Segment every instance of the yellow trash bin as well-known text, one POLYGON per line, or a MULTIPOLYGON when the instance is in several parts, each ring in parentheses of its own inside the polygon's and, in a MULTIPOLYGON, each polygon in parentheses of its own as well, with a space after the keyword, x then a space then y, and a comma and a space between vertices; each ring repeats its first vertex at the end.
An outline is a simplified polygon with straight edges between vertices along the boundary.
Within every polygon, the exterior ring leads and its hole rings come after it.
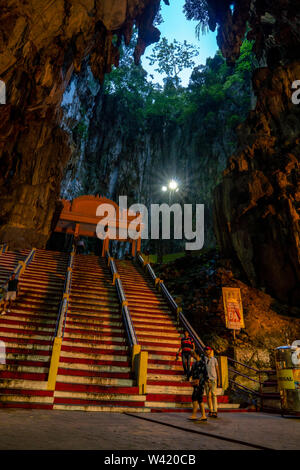
POLYGON ((276 367, 278 386, 280 392, 282 415, 287 415, 300 416, 300 340, 296 340, 292 345, 282 346, 275 349, 276 367))

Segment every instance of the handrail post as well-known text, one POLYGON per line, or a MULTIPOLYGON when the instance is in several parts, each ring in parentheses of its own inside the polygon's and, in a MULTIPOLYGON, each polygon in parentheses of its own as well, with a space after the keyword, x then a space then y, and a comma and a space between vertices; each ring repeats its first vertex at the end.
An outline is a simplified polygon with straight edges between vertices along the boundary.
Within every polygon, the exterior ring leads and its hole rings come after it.
POLYGON ((136 362, 141 351, 141 346, 138 344, 134 344, 132 347, 132 352, 131 350, 132 356, 131 364, 132 368, 132 371, 135 372, 136 372, 137 368, 137 364, 136 362))
POLYGON ((221 386, 223 390, 226 390, 229 386, 228 367, 228 360, 227 356, 219 356, 218 359, 219 368, 220 372, 221 386))
POLYGON ((4 242, 0 244, 0 254, 3 254, 7 252, 8 250, 8 243, 4 242))
POLYGON ((55 390, 57 375, 62 343, 62 337, 55 337, 53 346, 52 351, 51 361, 49 370, 47 388, 49 390, 55 390))
POLYGON ((148 357, 148 351, 140 351, 138 357, 137 372, 136 370, 137 376, 137 380, 139 391, 139 395, 145 395, 147 392, 147 377, 148 357))
POLYGON ((177 318, 177 324, 179 327, 180 319, 180 313, 182 313, 182 308, 178 306, 176 310, 177 318))

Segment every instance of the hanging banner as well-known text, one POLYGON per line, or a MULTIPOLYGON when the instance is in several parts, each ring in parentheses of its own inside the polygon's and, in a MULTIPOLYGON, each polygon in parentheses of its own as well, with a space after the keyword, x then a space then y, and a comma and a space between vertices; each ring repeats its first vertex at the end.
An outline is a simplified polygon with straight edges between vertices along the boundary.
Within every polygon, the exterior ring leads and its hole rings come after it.
POLYGON ((235 288, 223 287, 222 290, 224 306, 225 315, 226 327, 230 329, 239 330, 242 328, 245 328, 243 314, 243 310, 241 296, 239 288, 235 288))

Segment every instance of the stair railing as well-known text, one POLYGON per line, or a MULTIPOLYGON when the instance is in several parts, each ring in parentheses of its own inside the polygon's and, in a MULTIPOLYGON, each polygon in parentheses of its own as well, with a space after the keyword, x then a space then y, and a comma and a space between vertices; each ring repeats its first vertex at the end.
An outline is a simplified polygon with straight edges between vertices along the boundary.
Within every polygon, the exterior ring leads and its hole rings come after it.
POLYGON ((34 258, 36 252, 36 248, 32 248, 32 249, 24 261, 19 261, 17 266, 14 270, 13 272, 16 276, 16 278, 18 278, 22 275, 26 268, 31 262, 34 258))
POLYGON ((155 285, 155 286, 159 286, 160 289, 168 303, 171 309, 176 315, 177 323, 182 325, 188 332, 193 339, 196 347, 199 351, 204 352, 205 345, 196 332, 190 324, 186 317, 183 313, 181 308, 177 304, 173 297, 168 290, 164 283, 161 279, 157 277, 154 271, 149 262, 145 262, 140 252, 139 254, 138 252, 137 257, 138 262, 145 268, 147 273, 149 274, 155 285))
MULTIPOLYGON (((6 281, 1 285, 5 286, 9 280, 12 274, 15 274, 17 280, 18 279, 19 279, 21 275, 22 275, 26 268, 30 263, 33 259, 35 255, 37 249, 33 248, 27 257, 24 261, 19 261, 16 267, 8 277, 6 281)), ((8 250, 5 248, 1 253, 1 248, 0 249, 0 254, 3 253, 4 253, 8 250)), ((7 247, 8 247, 7 243, 6 246, 7 247)))
POLYGON ((48 381, 47 390, 55 390, 56 381, 57 375, 62 342, 64 335, 65 326, 67 317, 69 301, 69 297, 72 283, 73 266, 74 262, 75 250, 74 244, 72 250, 69 257, 67 272, 65 277, 65 281, 63 294, 60 306, 56 323, 52 353, 48 377, 48 381))
POLYGON ((6 243, 1 243, 0 246, 0 254, 2 254, 6 252, 7 252, 8 248, 8 244, 6 243))
POLYGON ((238 361, 228 357, 228 361, 230 365, 228 368, 229 376, 229 384, 232 389, 238 389, 247 393, 255 397, 260 399, 260 404, 263 408, 263 396, 264 398, 263 389, 264 378, 261 376, 265 374, 276 373, 276 371, 272 370, 264 370, 255 368, 244 363, 238 361), (257 385, 257 387, 253 386, 253 388, 242 384, 236 380, 240 377, 244 378, 248 381, 252 382, 257 385), (246 369, 250 372, 242 372, 236 368, 238 367, 246 369), (251 370, 254 374, 251 376, 249 375, 251 370))
MULTIPOLYGON (((262 374, 274 373, 277 371, 267 370, 260 370, 225 356, 218 357, 221 376, 222 387, 225 391, 229 386, 232 388, 238 388, 261 399, 261 406, 263 403, 263 397, 264 395, 262 391, 263 383, 262 374), (258 384, 258 389, 248 387, 236 381, 236 376, 245 378, 257 384, 258 384), (235 368, 235 365, 246 368, 255 372, 256 378, 251 377, 245 373, 239 371, 235 368), (228 366, 228 363, 232 364, 232 368, 228 366)), ((155 286, 158 286, 172 309, 177 315, 177 323, 181 323, 185 330, 187 330, 193 339, 197 348, 203 352, 205 347, 205 345, 195 331, 186 318, 181 309, 177 304, 172 296, 164 284, 162 280, 157 277, 153 269, 150 265, 149 261, 145 261, 140 253, 137 253, 137 259, 139 264, 143 266, 146 271, 154 282, 155 286)))
POLYGON ((121 308, 122 317, 131 351, 131 357, 132 371, 134 372, 137 382, 139 390, 139 394, 146 394, 147 375, 148 353, 147 351, 142 351, 141 346, 138 341, 128 306, 128 302, 124 290, 114 259, 110 256, 109 249, 106 252, 106 257, 113 279, 113 283, 116 288, 121 308))
MULTIPOLYGON (((195 344, 196 349, 204 354, 205 345, 197 333, 191 325, 186 317, 182 311, 181 307, 179 307, 161 279, 157 277, 154 271, 149 262, 144 260, 141 254, 142 253, 138 253, 136 258, 140 265, 142 265, 154 283, 154 285, 160 289, 168 303, 171 309, 176 316, 177 324, 181 324, 193 339, 195 344)), ((218 361, 221 379, 221 385, 223 390, 226 390, 228 387, 228 362, 226 356, 218 356, 218 361)))

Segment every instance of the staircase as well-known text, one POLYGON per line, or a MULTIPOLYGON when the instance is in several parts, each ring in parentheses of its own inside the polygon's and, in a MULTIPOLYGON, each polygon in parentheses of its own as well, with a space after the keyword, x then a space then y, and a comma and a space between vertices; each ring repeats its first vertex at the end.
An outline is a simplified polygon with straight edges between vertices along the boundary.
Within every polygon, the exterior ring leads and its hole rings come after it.
POLYGON ((145 411, 145 397, 138 394, 138 388, 134 384, 129 357, 130 353, 128 349, 115 286, 113 286, 110 273, 104 259, 89 255, 75 255, 69 306, 61 352, 54 399, 54 409, 64 410, 113 411, 117 412, 128 411, 134 412, 145 411))
MULTIPOLYGON (((0 318, 0 339, 6 344, 6 365, 0 365, 0 407, 40 408, 52 409, 53 392, 47 391, 47 381, 51 356, 53 339, 58 311, 63 291, 68 255, 61 253, 42 250, 37 250, 35 256, 22 275, 19 283, 20 293, 10 312, 0 318)), ((17 254, 9 252, 0 256, 1 269, 13 271, 16 261, 25 257, 28 252, 17 254)))
MULTIPOLYGON (((143 272, 130 261, 120 261, 116 263, 124 288, 138 341, 144 351, 148 351, 147 395, 140 395, 131 367, 131 353, 128 346, 118 298, 106 260, 91 255, 75 255, 72 274, 72 281, 56 380, 55 391, 47 390, 50 364, 57 319, 63 294, 69 258, 68 254, 37 249, 35 256, 22 275, 20 281, 21 292, 9 313, 0 317, 0 339, 6 346, 6 364, 0 365, 0 407, 13 407, 67 410, 134 412, 190 411, 192 390, 183 373, 181 359, 176 361, 176 353, 179 347, 182 330, 177 325, 167 303, 143 272)), ((9 253, 0 255, 0 279, 6 280, 19 261, 24 259, 29 252, 9 253)), ((218 388, 218 400, 220 409, 233 409, 239 407, 228 403, 228 397, 223 395, 223 391, 218 388)))
MULTIPOLYGON (((148 366, 147 395, 145 405, 151 412, 174 411, 190 411, 191 405, 192 386, 187 382, 183 371, 181 359, 176 361, 176 354, 180 346, 181 335, 183 331, 177 326, 176 321, 167 303, 162 296, 155 288, 141 270, 129 261, 116 261, 117 268, 121 278, 137 337, 142 349, 148 351, 148 366)), ((240 407, 228 403, 228 397, 223 395, 222 389, 217 389, 219 409, 231 409, 240 407)))
POLYGON ((278 383, 277 378, 276 371, 271 371, 268 373, 268 377, 262 384, 261 408, 262 411, 267 412, 276 413, 281 413, 281 404, 280 393, 278 390, 278 383))

